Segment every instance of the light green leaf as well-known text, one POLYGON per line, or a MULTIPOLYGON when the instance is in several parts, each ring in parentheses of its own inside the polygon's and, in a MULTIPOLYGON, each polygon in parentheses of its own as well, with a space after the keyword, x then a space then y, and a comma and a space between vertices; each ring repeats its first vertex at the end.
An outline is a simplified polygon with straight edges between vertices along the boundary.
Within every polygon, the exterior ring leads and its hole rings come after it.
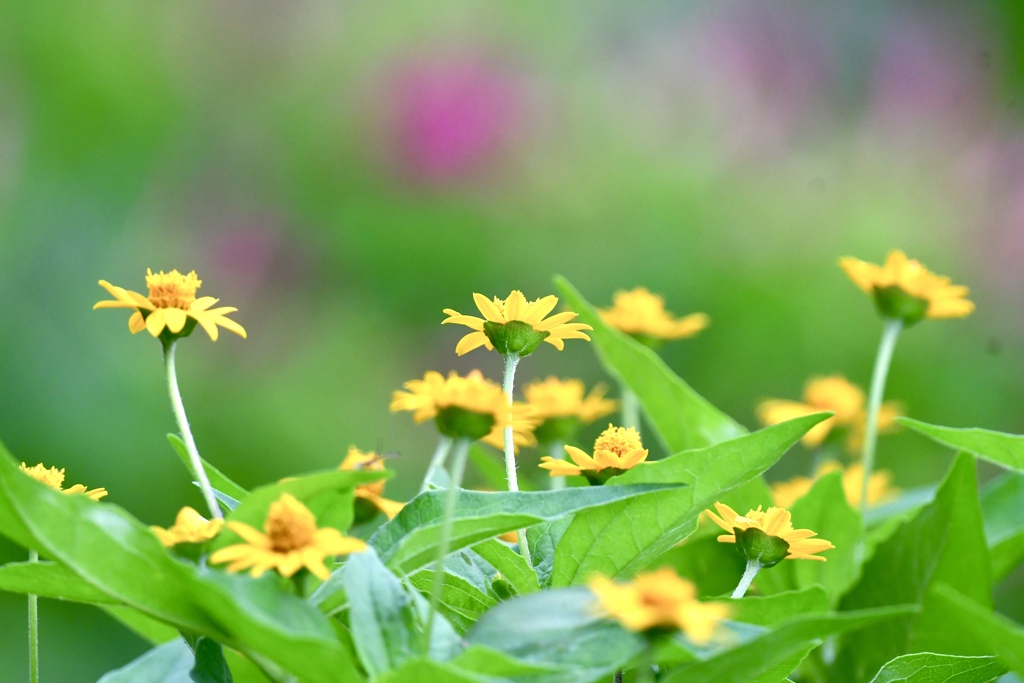
POLYGON ((744 434, 746 430, 731 418, 713 406, 673 372, 655 352, 628 336, 605 324, 597 312, 567 280, 557 275, 554 280, 568 308, 579 314, 578 322, 591 325, 594 329, 589 333, 602 364, 610 375, 631 388, 666 450, 672 453, 709 446, 744 434))
POLYGON ((118 604, 113 599, 84 581, 64 566, 53 561, 11 563, 0 567, 0 590, 26 594, 34 594, 40 597, 96 604, 118 604))
POLYGON ((983 533, 981 514, 976 488, 975 463, 971 456, 962 453, 955 461, 936 494, 935 500, 878 547, 864 568, 860 581, 841 601, 844 610, 903 603, 918 603, 923 607, 919 614, 889 621, 874 628, 844 638, 835 669, 836 680, 862 681, 869 679, 883 664, 897 656, 913 652, 932 652, 963 655, 985 654, 964 639, 959 629, 950 629, 952 614, 929 596, 929 589, 937 582, 949 583, 983 605, 991 606, 988 553, 983 533))
POLYGON ((1024 627, 997 613, 944 583, 937 583, 932 591, 933 598, 945 607, 952 619, 948 622, 950 626, 957 625, 956 631, 965 637, 980 644, 989 652, 993 652, 1002 662, 1017 674, 1024 676, 1024 627))
POLYGON ((1024 560, 1024 517, 1021 513, 1024 508, 1024 474, 1009 472, 987 483, 982 490, 981 504, 984 517, 985 533, 991 556, 993 582, 998 581, 1008 574, 1024 560))
POLYGON ((930 653, 915 653, 898 657, 885 664, 870 683, 989 683, 1005 673, 1006 669, 994 656, 959 656, 930 653))
POLYGON ((658 461, 641 464, 609 481, 602 489, 645 483, 687 483, 688 487, 634 499, 610 503, 577 514, 558 543, 551 582, 556 587, 578 584, 594 573, 614 578, 631 576, 648 565, 660 555, 693 533, 699 515, 726 492, 750 481, 773 464, 813 426, 829 416, 823 413, 799 418, 699 450, 682 452, 658 461))
POLYGON ((730 620, 764 626, 771 626, 790 619, 796 615, 822 614, 829 611, 828 596, 821 587, 816 586, 797 591, 790 591, 770 596, 749 596, 739 599, 720 600, 731 607, 730 620))
MULTIPOLYGON (((642 486, 593 487, 541 492, 492 492, 460 491, 452 528, 451 550, 456 550, 508 531, 567 516, 584 509, 625 499, 655 494, 660 491, 677 487, 670 485, 640 485, 642 486)), ((410 573, 433 561, 439 544, 445 491, 422 493, 405 506, 396 517, 380 527, 369 541, 387 565, 400 572, 410 573)))
POLYGON ((184 641, 179 638, 154 648, 120 669, 106 673, 97 683, 193 683, 190 674, 194 661, 193 654, 184 641))
MULTIPOLYGON (((497 603, 496 598, 481 590, 463 577, 445 571, 442 580, 441 609, 453 624, 457 624, 463 632, 486 611, 497 603)), ((409 582, 425 596, 430 596, 436 571, 427 567, 409 577, 409 582)))
POLYGON ((510 583, 519 595, 523 595, 540 590, 537 573, 517 551, 495 539, 490 539, 472 546, 472 549, 493 567, 510 583))
POLYGON ((1024 436, 1010 434, 978 428, 953 428, 935 425, 904 417, 899 417, 895 419, 901 425, 928 437, 936 442, 954 449, 966 452, 1001 466, 1024 472, 1024 436))
POLYGON ((401 667, 374 679, 374 683, 491 683, 495 679, 485 679, 471 673, 463 671, 451 664, 437 662, 426 659, 409 660, 401 667))
MULTIPOLYGON (((248 491, 223 474, 220 470, 208 462, 204 458, 199 457, 212 487, 216 490, 237 501, 241 501, 248 495, 248 491)), ((182 440, 177 434, 169 433, 167 438, 175 452, 181 460, 192 477, 197 480, 196 474, 192 470, 191 461, 186 448, 182 440)))
POLYGON ((154 645, 162 644, 181 637, 177 629, 163 622, 146 615, 132 607, 111 604, 100 606, 106 613, 143 639, 154 645))

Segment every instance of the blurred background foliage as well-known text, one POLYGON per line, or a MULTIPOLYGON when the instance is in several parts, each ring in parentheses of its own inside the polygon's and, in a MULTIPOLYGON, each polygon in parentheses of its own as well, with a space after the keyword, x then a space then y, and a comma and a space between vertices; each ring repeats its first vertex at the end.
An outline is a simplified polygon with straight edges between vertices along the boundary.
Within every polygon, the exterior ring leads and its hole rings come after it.
MULTIPOLYGON (((0 435, 17 458, 66 467, 69 482, 109 488, 110 498, 149 523, 168 525, 179 506, 202 501, 164 439, 173 426, 156 341, 126 332, 127 313, 89 310, 104 294, 97 279, 144 291, 144 269, 197 269, 206 293, 237 307, 249 340, 226 335, 213 345, 200 332, 183 344, 177 365, 200 451, 245 486, 338 465, 349 445, 399 452, 388 495, 405 499, 415 492, 434 443, 433 429, 387 411, 391 391, 428 369, 500 373, 500 358, 482 351, 456 358, 457 330, 439 326, 444 306, 471 312, 471 293, 546 295, 554 272, 567 276, 594 304, 607 305, 614 290, 642 284, 665 295, 674 312, 706 311, 714 321, 705 334, 664 348, 666 361, 710 401, 754 428, 753 406, 766 395, 797 399, 807 376, 838 372, 866 385, 880 329, 871 304, 835 266, 842 254, 880 262, 890 247, 901 247, 933 269, 971 286, 978 312, 965 321, 925 323, 905 334, 897 353, 887 395, 904 401, 910 416, 941 424, 1024 432, 1024 267, 1023 5, 1012 2, 646 2, 320 2, 46 3, 0 0, 0 285, 5 293, 0 334, 0 435)), ((144 643, 91 608, 43 602, 43 671, 50 680, 88 681, 142 652, 144 643)), ((952 455, 910 434, 883 439, 879 458, 905 488, 939 479, 952 455)), ((589 345, 571 342, 562 354, 547 346, 521 366, 520 382, 553 374, 603 380, 589 345)), ((0 594, 0 656, 13 680, 22 680, 24 598, 0 594)), ((1020 572, 1000 588, 999 608, 1022 619, 1020 572)), ((784 457, 773 478, 803 473, 810 458, 798 451, 784 457)), ((22 560, 23 551, 3 541, 0 561, 22 560)))

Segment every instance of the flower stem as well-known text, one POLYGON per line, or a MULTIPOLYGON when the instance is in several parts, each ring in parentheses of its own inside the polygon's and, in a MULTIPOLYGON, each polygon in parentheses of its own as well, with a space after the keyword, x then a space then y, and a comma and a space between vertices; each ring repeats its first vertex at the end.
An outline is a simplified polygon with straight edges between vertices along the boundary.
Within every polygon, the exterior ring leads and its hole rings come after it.
POLYGON ((444 580, 444 561, 449 551, 454 515, 465 469, 469 449, 471 441, 465 437, 454 440, 451 477, 450 484, 445 497, 440 540, 432 585, 429 616, 424 630, 424 655, 428 657, 434 618, 439 606, 444 580))
MULTIPOLYGON (((564 459, 565 452, 563 443, 559 441, 552 441, 548 446, 550 456, 555 459, 564 459)), ((550 490, 563 490, 566 486, 566 477, 562 476, 556 477, 549 477, 549 486, 550 490)))
MULTIPOLYGON (((28 625, 29 647, 29 679, 30 683, 38 683, 39 677, 39 663, 38 644, 39 640, 38 631, 38 596, 34 594, 28 594, 28 625)), ((29 562, 34 563, 38 562, 38 552, 34 550, 29 550, 29 562)))
POLYGON ((420 489, 421 493, 429 489, 429 483, 438 470, 443 469, 446 460, 451 450, 452 442, 448 436, 441 435, 434 453, 432 457, 420 489))
MULTIPOLYGON (((504 428, 504 453, 508 486, 509 491, 519 491, 517 479, 513 429, 510 412, 509 424, 504 428)), ((505 361, 502 387, 511 407, 513 400, 514 378, 520 356, 510 353, 505 356, 505 361)), ((528 545, 525 528, 517 531, 520 555, 532 566, 532 561, 528 545)))
POLYGON ((169 393, 173 411, 181 433, 189 458, 193 474, 197 479, 208 507, 213 518, 221 519, 223 516, 204 468, 191 432, 183 404, 176 376, 175 361, 175 353, 176 341, 164 344, 164 355, 169 393))
POLYGON ((635 393, 625 385, 621 385, 621 416, 622 426, 626 428, 635 428, 639 433, 640 427, 640 419, 639 400, 635 393))
POLYGON ((731 597, 734 599, 738 599, 744 596, 753 580, 762 567, 761 563, 757 559, 747 561, 746 567, 738 585, 731 597))
POLYGON ((884 327, 874 366, 869 394, 866 421, 866 430, 862 454, 863 476, 860 506, 862 515, 867 512, 869 484, 874 465, 877 436, 878 415, 883 399, 886 381, 894 350, 903 325, 901 319, 888 319, 884 327))

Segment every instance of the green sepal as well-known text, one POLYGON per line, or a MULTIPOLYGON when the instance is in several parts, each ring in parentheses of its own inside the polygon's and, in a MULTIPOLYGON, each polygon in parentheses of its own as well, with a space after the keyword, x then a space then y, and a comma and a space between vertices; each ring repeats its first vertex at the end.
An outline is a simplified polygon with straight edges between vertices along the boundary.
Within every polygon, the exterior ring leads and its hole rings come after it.
POLYGON ((781 538, 767 534, 762 530, 755 528, 742 529, 734 528, 737 551, 749 561, 757 561, 765 568, 774 566, 786 558, 789 548, 789 544, 781 538))
POLYGON ((488 435, 494 427, 495 419, 493 415, 479 413, 453 406, 440 409, 435 419, 436 427, 440 433, 451 438, 465 438, 476 440, 488 435))
POLYGON ((589 484, 594 486, 603 484, 613 477, 622 474, 628 470, 618 468, 606 468, 597 471, 593 470, 582 470, 581 474, 588 480, 589 484))
POLYGON ((573 416, 552 417, 542 422, 533 433, 540 444, 558 443, 563 443, 578 432, 582 425, 582 421, 577 417, 573 416))
MULTIPOLYGON (((186 321, 184 326, 179 333, 172 333, 169 328, 165 326, 158 337, 166 349, 171 344, 177 340, 188 336, 192 333, 198 323, 195 318, 186 315, 186 321)), ((139 308, 138 311, 142 316, 145 321, 153 311, 139 308)))
POLYGON ((898 286, 893 285, 886 287, 874 286, 874 298, 877 308, 882 315, 887 318, 902 320, 905 326, 910 327, 925 318, 929 305, 928 300, 913 296, 898 286))
POLYGON ((489 321, 484 322, 484 332, 496 350, 504 356, 512 355, 523 357, 533 353, 550 333, 545 331, 537 331, 530 324, 516 320, 502 324, 489 321))

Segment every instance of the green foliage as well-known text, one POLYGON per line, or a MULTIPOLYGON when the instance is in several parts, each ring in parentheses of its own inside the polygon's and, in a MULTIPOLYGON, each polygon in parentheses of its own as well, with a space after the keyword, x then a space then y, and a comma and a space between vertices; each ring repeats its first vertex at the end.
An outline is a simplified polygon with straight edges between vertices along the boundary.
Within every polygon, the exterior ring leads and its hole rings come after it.
POLYGON ((1024 474, 1010 472, 988 482, 982 490, 981 504, 984 517, 985 533, 990 552, 992 567, 992 577, 994 582, 1003 578, 1024 560, 1024 517, 1021 513, 1024 508, 1024 474))
POLYGON ((959 656, 930 653, 921 653, 900 656, 885 664, 870 683, 989 683, 1005 672, 1006 668, 993 656, 959 656))
POLYGON ((1024 473, 1024 436, 1008 434, 979 428, 953 428, 934 425, 901 416, 896 422, 927 437, 938 443, 954 449, 966 452, 1004 467, 1024 473))
POLYGON ((176 639, 152 649, 134 661, 115 671, 111 671, 100 679, 97 683, 193 683, 190 674, 194 664, 194 658, 192 652, 182 639, 176 639))
POLYGON ((41 597, 97 604, 117 604, 117 602, 78 577, 64 566, 54 562, 42 561, 38 562, 10 563, 0 567, 0 590, 18 593, 34 594, 41 597))
MULTIPOLYGON (((244 488, 237 484, 204 458, 200 457, 201 462, 213 488, 220 493, 235 501, 240 501, 249 494, 244 488)), ((195 471, 193 473, 190 457, 183 441, 177 434, 168 434, 167 438, 173 449, 188 471, 192 476, 196 477, 195 471)))
POLYGON ((934 588, 930 597, 943 606, 956 624, 961 626, 960 634, 968 640, 997 655, 1003 663, 1019 675, 1024 676, 1024 627, 1014 623, 1008 619, 989 610, 967 595, 944 583, 937 583, 934 588))

